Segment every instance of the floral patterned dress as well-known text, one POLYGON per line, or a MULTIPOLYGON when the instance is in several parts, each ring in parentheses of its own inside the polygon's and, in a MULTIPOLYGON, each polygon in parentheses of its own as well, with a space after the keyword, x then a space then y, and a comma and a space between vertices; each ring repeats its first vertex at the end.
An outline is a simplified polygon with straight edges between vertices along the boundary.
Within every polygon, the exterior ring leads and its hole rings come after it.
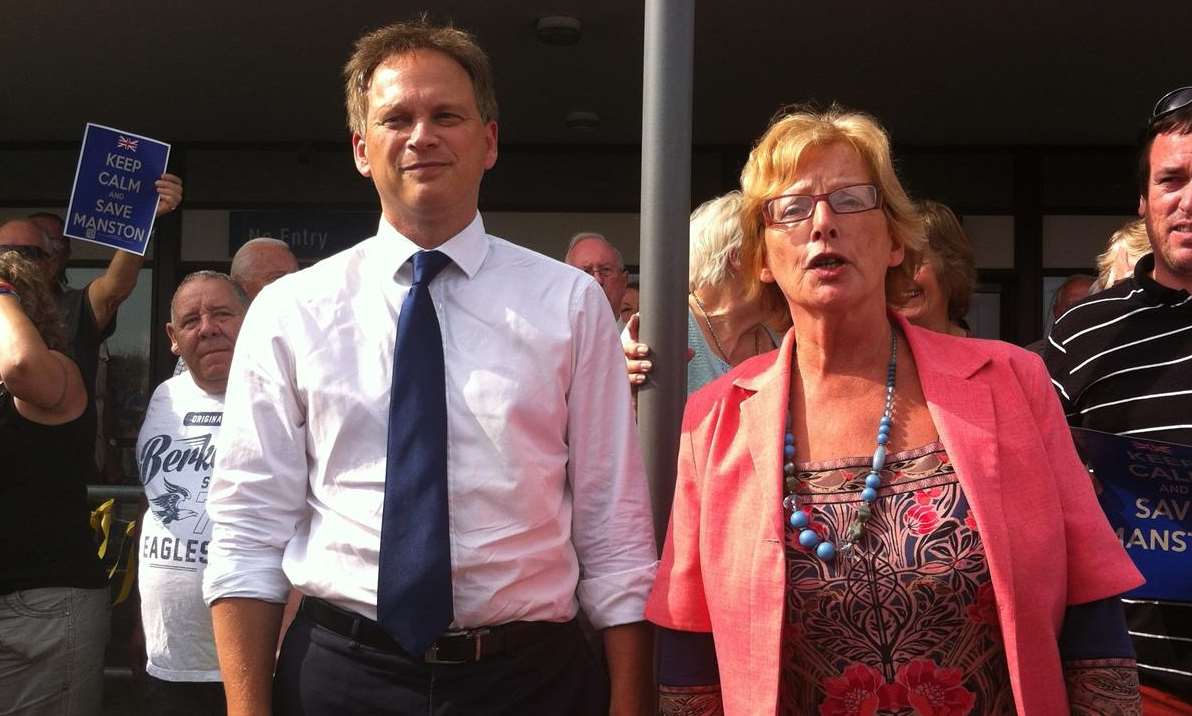
MULTIPOLYGON (((783 628, 779 707, 781 714, 834 716, 882 714, 948 716, 1015 713, 994 596, 982 544, 970 508, 942 444, 934 444, 889 456, 873 513, 852 553, 824 563, 797 542, 797 530, 786 527, 787 593, 783 628)), ((862 457, 799 465, 798 504, 813 506, 813 528, 837 542, 855 517, 870 459, 862 457)))

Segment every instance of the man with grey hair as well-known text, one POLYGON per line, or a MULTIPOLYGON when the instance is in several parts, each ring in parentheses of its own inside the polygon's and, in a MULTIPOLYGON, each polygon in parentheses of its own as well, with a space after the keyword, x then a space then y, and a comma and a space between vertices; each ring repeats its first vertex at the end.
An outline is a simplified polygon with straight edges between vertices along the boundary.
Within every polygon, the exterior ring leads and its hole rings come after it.
POLYGON ((621 253, 602 234, 591 232, 582 232, 571 238, 564 262, 589 274, 598 282, 607 298, 614 316, 620 319, 619 313, 622 299, 628 285, 628 275, 624 267, 621 253))
POLYGON ((139 472, 149 505, 142 524, 138 579, 147 658, 144 713, 222 714, 224 697, 209 611, 202 600, 201 580, 207 564, 211 525, 206 513, 206 501, 215 455, 215 442, 222 422, 224 398, 233 352, 248 302, 245 292, 225 273, 201 271, 186 275, 174 293, 167 330, 171 351, 185 360, 190 369, 160 384, 153 394, 136 444, 139 472))
POLYGON ((296 272, 299 268, 298 263, 288 244, 275 238, 262 236, 249 240, 238 249, 232 260, 230 272, 230 278, 242 288, 251 302, 264 287, 282 276, 296 272))

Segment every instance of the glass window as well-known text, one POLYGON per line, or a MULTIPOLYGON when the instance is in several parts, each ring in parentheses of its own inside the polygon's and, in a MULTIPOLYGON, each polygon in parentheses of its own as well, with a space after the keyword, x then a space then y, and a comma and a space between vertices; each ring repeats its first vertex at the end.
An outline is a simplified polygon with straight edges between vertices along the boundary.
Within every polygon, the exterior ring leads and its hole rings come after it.
MULTIPOLYGON (((139 484, 135 459, 135 442, 151 393, 149 364, 152 300, 152 268, 142 268, 134 292, 119 308, 115 333, 101 346, 96 395, 100 443, 97 453, 102 481, 111 484, 139 484)), ((81 288, 103 273, 104 269, 68 267, 67 276, 70 286, 81 288)))

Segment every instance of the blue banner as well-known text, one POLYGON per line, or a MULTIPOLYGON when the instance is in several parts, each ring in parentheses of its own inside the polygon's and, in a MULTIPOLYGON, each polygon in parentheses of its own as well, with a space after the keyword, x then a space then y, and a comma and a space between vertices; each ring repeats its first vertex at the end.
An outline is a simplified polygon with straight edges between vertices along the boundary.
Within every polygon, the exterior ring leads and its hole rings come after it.
POLYGON ((229 257, 248 240, 264 236, 284 241, 299 259, 321 259, 348 248, 376 234, 380 218, 379 211, 365 211, 310 209, 293 209, 289 210, 234 211, 229 214, 229 257))
POLYGON ((1078 450, 1091 470, 1100 503, 1119 539, 1148 582, 1128 594, 1133 597, 1192 603, 1192 470, 1192 446, 1121 436, 1079 428, 1071 430, 1078 450))
POLYGON ((87 123, 73 185, 64 234, 69 237, 93 242, 144 256, 155 218, 158 196, 154 183, 166 170, 171 145, 146 137, 95 124, 87 123))

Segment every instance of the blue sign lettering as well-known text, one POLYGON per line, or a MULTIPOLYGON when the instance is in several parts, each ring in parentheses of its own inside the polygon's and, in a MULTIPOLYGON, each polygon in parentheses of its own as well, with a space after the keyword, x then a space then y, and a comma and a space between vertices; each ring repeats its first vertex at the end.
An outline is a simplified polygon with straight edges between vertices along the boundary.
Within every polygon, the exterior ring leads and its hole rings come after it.
POLYGON ((1085 429, 1072 429, 1073 437, 1083 459, 1092 469, 1099 500, 1119 540, 1147 580, 1145 585, 1129 593, 1133 597, 1187 602, 1192 599, 1192 560, 1188 555, 1192 537, 1192 446, 1126 437, 1085 429))

